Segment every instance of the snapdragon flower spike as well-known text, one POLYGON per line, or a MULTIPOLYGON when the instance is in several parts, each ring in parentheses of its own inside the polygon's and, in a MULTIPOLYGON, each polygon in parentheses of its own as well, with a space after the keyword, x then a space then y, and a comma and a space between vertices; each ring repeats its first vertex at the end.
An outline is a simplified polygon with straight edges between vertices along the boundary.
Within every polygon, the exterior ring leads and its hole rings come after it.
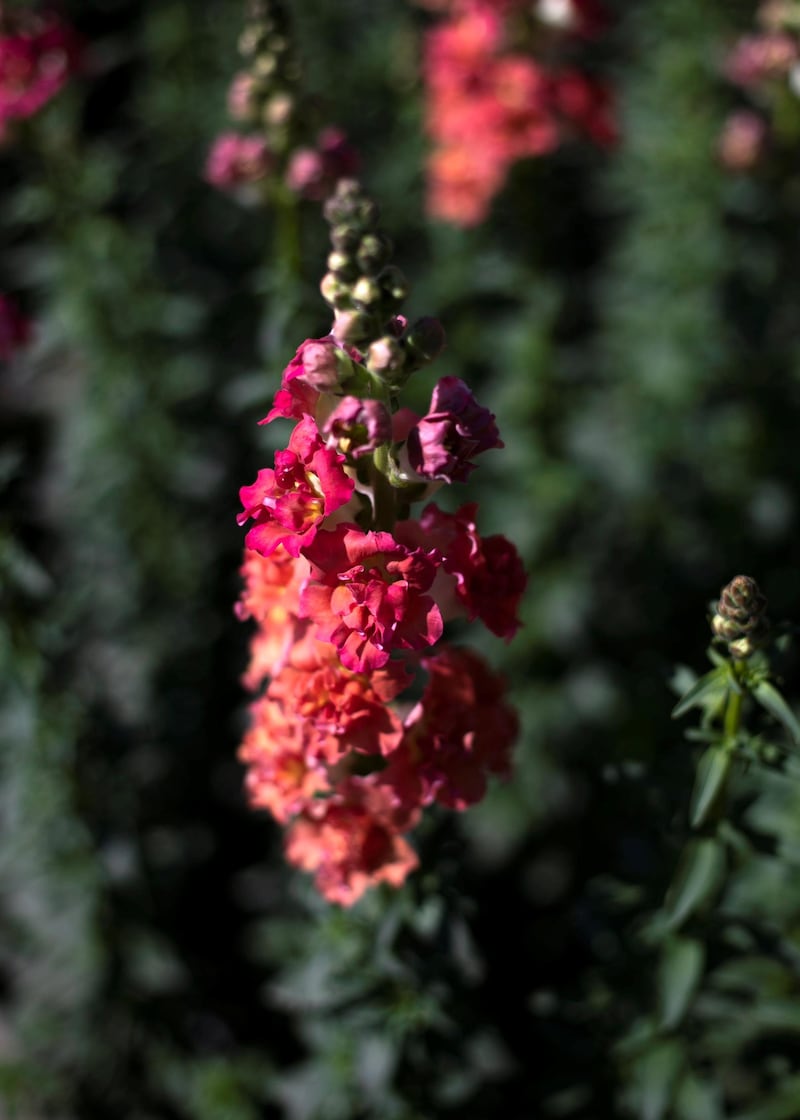
POLYGON ((311 544, 325 518, 351 500, 355 481, 347 475, 342 466, 344 457, 334 450, 326 448, 312 416, 303 416, 291 435, 288 448, 275 454, 275 469, 261 469, 255 483, 240 490, 240 496, 244 509, 237 519, 240 526, 252 518, 255 523, 246 536, 245 545, 267 557, 279 546, 283 546, 292 557, 299 557, 301 549, 311 544))
POLYGON ((393 650, 420 650, 433 645, 443 634, 443 622, 439 607, 428 593, 437 571, 433 555, 401 544, 388 532, 363 532, 352 525, 340 524, 332 532, 323 530, 303 552, 312 565, 312 574, 301 595, 300 606, 301 615, 314 619, 317 637, 336 646, 343 665, 357 672, 372 672, 386 665, 393 650))
POLYGON ((433 391, 429 412, 409 431, 406 444, 409 462, 413 470, 423 478, 448 482, 465 481, 476 465, 470 461, 476 455, 490 449, 503 447, 493 413, 478 404, 467 385, 456 377, 448 376, 440 379, 433 391))
POLYGON ((502 446, 494 416, 456 376, 439 379, 424 417, 400 405, 406 380, 442 350, 444 332, 434 319, 407 320, 399 311, 406 285, 389 263, 392 243, 377 226, 377 207, 356 182, 341 182, 326 207, 333 248, 321 289, 335 316, 330 336, 305 340, 286 369, 265 424, 281 417, 297 421, 288 445, 242 494, 241 524, 253 520, 246 538, 245 587, 236 612, 258 624, 245 681, 254 690, 267 682, 240 750, 250 802, 286 825, 287 860, 314 874, 318 890, 331 902, 351 906, 374 884, 400 885, 418 861, 405 836, 432 802, 461 810, 483 797, 489 774, 506 774, 517 722, 501 681, 474 652, 438 648, 446 619, 479 619, 495 634, 508 639, 516 632, 525 576, 516 548, 503 536, 480 537, 475 502, 451 514, 430 503, 416 519, 407 515, 411 505, 447 482, 466 481, 482 451, 502 446), (428 678, 418 704, 403 697, 421 668, 428 678))

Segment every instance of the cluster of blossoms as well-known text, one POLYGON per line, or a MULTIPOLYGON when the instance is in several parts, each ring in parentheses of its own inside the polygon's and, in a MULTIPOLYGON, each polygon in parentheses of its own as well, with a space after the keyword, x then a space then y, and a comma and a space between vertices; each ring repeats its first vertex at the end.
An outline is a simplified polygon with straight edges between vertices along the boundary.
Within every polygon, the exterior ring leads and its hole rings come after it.
POLYGON ((404 278, 389 262, 391 244, 377 226, 377 209, 356 182, 344 180, 325 206, 333 247, 321 289, 335 316, 330 335, 305 341, 285 370, 265 424, 284 418, 295 422, 287 445, 241 494, 240 524, 248 524, 239 617, 257 622, 244 684, 261 696, 252 704, 250 725, 240 750, 251 805, 269 810, 285 828, 288 861, 314 874, 318 889, 330 901, 349 906, 373 883, 401 884, 418 860, 405 836, 434 801, 460 811, 483 797, 489 773, 506 773, 517 724, 500 679, 474 651, 441 644, 445 622, 458 617, 480 620, 492 633, 509 640, 519 627, 517 612, 526 577, 515 547, 503 535, 480 536, 474 502, 448 513, 429 499, 442 485, 466 481, 481 453, 502 446, 493 414, 478 404, 463 381, 446 375, 435 384, 425 416, 400 406, 399 395, 409 376, 437 356, 444 344, 441 326, 429 318, 411 324, 398 312, 406 293, 404 278), (410 515, 414 503, 424 503, 417 517, 410 515))
POLYGON ((81 63, 81 43, 75 32, 52 14, 34 15, 30 11, 10 17, 0 7, 0 141, 5 139, 13 122, 33 116, 56 96, 81 63))
POLYGON ((724 64, 724 73, 728 80, 742 91, 748 103, 730 113, 722 128, 718 144, 719 155, 724 166, 735 171, 749 170, 761 161, 771 141, 784 139, 793 147, 796 142, 797 123, 800 117, 800 4, 795 0, 766 0, 757 9, 758 30, 739 39, 728 52, 724 64))
POLYGON ((428 210, 431 216, 468 227, 484 219, 494 195, 502 188, 511 165, 520 159, 548 154, 572 137, 586 138, 603 147, 616 141, 617 132, 608 85, 577 67, 570 58, 581 41, 598 35, 605 21, 596 0, 531 0, 418 0, 446 14, 444 19, 425 33, 424 77, 427 93, 426 127, 433 145, 428 162, 428 210))
POLYGON ((319 201, 329 196, 337 180, 358 172, 358 156, 340 128, 327 126, 309 134, 309 122, 314 116, 313 107, 301 101, 299 90, 300 69, 291 49, 285 13, 277 0, 252 0, 249 17, 239 45, 245 68, 235 75, 228 94, 228 112, 238 128, 225 131, 216 138, 208 155, 205 172, 207 181, 220 189, 235 191, 242 197, 258 196, 280 185, 301 197, 319 201))

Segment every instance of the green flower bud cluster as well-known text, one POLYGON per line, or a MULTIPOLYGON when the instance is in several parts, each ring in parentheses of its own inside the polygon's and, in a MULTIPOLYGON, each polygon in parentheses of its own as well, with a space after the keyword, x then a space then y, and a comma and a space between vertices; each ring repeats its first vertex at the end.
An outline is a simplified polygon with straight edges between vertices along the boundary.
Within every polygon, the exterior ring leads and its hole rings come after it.
POLYGON ((321 283, 322 296, 335 312, 334 336, 342 342, 356 347, 366 355, 367 368, 382 379, 392 391, 401 388, 410 374, 438 356, 444 345, 444 331, 436 319, 422 318, 408 328, 403 320, 397 317, 409 292, 405 276, 391 261, 393 246, 386 234, 378 227, 379 211, 375 203, 356 180, 342 179, 325 205, 325 217, 331 227, 332 250, 328 258, 328 270, 321 283))
POLYGON ((731 657, 742 660, 750 657, 765 641, 769 631, 769 621, 766 615, 767 602, 754 579, 740 574, 723 588, 711 624, 715 637, 726 643, 731 657))

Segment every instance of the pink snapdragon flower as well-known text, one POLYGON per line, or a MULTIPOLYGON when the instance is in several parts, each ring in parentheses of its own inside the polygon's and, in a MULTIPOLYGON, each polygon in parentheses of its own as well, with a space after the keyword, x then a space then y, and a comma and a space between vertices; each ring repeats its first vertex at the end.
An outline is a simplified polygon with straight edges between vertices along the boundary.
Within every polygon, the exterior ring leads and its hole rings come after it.
POLYGON ((266 178, 274 163, 274 158, 265 140, 257 135, 244 135, 229 131, 219 135, 214 142, 207 158, 205 176, 208 182, 214 186, 224 190, 256 183, 266 178))
POLYGON ((352 495, 355 483, 342 468, 344 457, 334 450, 326 448, 312 417, 304 416, 294 429, 287 449, 275 452, 275 467, 260 470, 255 483, 240 490, 240 498, 245 509, 237 518, 240 525, 252 518, 255 523, 248 532, 245 543, 247 547, 268 556, 281 544, 292 557, 298 557, 301 550, 311 544, 324 518, 346 504, 352 495))
POLYGON ((470 461, 476 455, 489 449, 503 447, 493 413, 478 404, 467 385, 457 377, 442 377, 434 388, 429 411, 408 434, 406 447, 410 464, 414 471, 423 478, 447 481, 466 481, 475 464, 470 461))
POLYGON ((312 567, 312 577, 301 594, 300 615, 314 619, 317 637, 336 646, 343 665, 356 672, 371 672, 386 665, 393 650, 420 650, 432 645, 442 636, 443 624, 440 609, 428 593, 437 571, 433 559, 420 548, 409 548, 399 543, 387 532, 363 532, 351 525, 341 524, 333 531, 323 531, 303 550, 312 567))
POLYGON ((307 339, 298 348, 294 356, 283 372, 280 388, 275 395, 272 409, 259 424, 267 424, 278 418, 299 419, 306 414, 315 415, 321 392, 333 390, 338 383, 353 372, 353 363, 359 363, 361 356, 358 351, 341 343, 331 335, 318 339, 307 339))

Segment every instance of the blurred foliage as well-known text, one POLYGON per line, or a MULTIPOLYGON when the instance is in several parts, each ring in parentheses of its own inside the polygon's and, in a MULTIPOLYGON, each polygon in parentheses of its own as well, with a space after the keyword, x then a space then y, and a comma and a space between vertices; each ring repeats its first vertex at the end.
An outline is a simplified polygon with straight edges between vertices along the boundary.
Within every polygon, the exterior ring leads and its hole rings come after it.
MULTIPOLYGON (((515 780, 467 815, 440 814, 418 834, 422 869, 400 893, 376 891, 349 913, 322 904, 306 881, 283 866, 276 829, 246 808, 235 753, 243 722, 244 629, 232 616, 242 538, 235 525, 237 487, 254 476, 275 436, 256 426, 297 343, 328 328, 318 291, 327 234, 315 204, 302 207, 303 275, 290 278, 277 256, 276 216, 239 205, 202 182, 205 149, 222 126, 242 12, 239 0, 68 0, 62 6, 89 42, 87 73, 1 152, 0 287, 18 292, 36 324, 35 345, 0 377, 0 1107, 14 1120, 252 1120, 418 1120, 505 1117, 792 1120, 800 1113, 800 814, 797 766, 741 774, 733 795, 737 837, 716 906, 662 964, 650 931, 685 844, 696 755, 669 720, 673 665, 688 685, 708 639, 706 603, 738 570, 756 575, 775 618, 800 619, 792 543, 798 532, 800 164, 788 162, 761 178, 724 174, 713 151, 731 96, 718 69, 723 48, 753 17, 744 0, 645 0, 619 5, 600 60, 617 88, 623 143, 609 155, 574 146, 518 167, 485 226, 465 232, 425 223, 418 37, 430 18, 404 1, 307 0, 291 5, 309 89, 356 142, 412 290, 411 314, 440 316, 450 342, 435 372, 463 375, 497 414, 507 448, 474 474, 484 532, 504 531, 519 544, 531 573, 524 629, 512 645, 484 641, 509 678, 524 719, 515 780)), ((796 662, 786 656, 783 693, 799 697, 796 662)))

